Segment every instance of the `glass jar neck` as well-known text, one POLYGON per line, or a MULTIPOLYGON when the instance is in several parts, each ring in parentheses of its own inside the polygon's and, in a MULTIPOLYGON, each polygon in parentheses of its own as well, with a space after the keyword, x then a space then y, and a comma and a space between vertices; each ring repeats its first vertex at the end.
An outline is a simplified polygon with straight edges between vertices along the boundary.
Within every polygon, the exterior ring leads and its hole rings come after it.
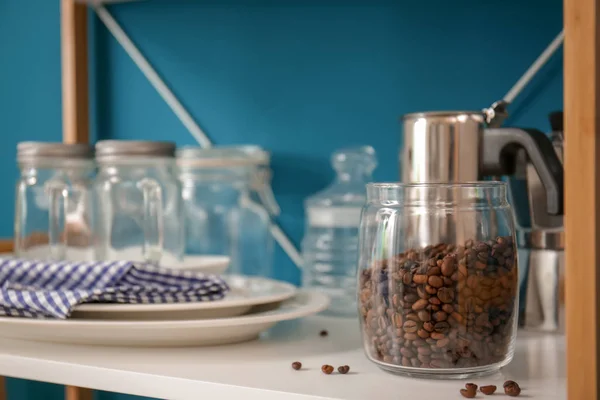
POLYGON ((174 176, 174 168, 175 166, 173 158, 144 158, 136 159, 134 158, 130 160, 111 163, 99 163, 99 173, 103 175, 114 176, 118 176, 124 178, 132 178, 136 179, 142 176, 174 176))
POLYGON ((256 175, 256 169, 252 168, 185 168, 179 167, 179 177, 182 182, 189 182, 190 184, 201 185, 211 185, 220 184, 238 187, 240 190, 245 189, 251 186, 256 175))
POLYGON ((470 208, 508 206, 506 183, 502 182, 488 181, 484 182, 462 183, 453 184, 449 183, 406 184, 396 183, 373 183, 367 185, 367 202, 378 204, 398 204, 404 206, 447 208, 446 207, 470 208))
POLYGON ((73 179, 86 178, 92 176, 95 170, 95 166, 92 160, 55 160, 47 159, 42 161, 23 163, 19 163, 20 173, 22 178, 36 177, 42 179, 49 179, 61 175, 73 179))

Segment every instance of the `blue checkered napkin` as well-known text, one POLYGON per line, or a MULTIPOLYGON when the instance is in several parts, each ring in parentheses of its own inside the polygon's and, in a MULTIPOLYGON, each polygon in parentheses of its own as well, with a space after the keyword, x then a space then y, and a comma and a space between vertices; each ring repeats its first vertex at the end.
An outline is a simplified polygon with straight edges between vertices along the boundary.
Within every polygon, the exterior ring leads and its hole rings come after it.
POLYGON ((220 277, 196 272, 173 270, 127 261, 81 262, 61 261, 40 261, 6 258, 0 258, 0 315, 40 318, 67 318, 77 304, 92 302, 129 303, 136 304, 144 303, 153 304, 210 301, 223 298, 229 289, 227 285, 220 277))

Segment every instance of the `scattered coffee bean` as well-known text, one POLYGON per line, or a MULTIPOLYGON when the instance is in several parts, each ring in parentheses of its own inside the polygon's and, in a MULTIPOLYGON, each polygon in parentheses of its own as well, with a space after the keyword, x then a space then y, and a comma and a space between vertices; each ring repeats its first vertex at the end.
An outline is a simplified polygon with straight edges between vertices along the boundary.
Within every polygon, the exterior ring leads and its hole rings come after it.
POLYGON ((478 388, 478 385, 477 385, 473 383, 466 383, 465 386, 466 389, 469 390, 475 390, 475 392, 478 388))
POLYGON ((506 381, 503 386, 505 394, 512 397, 516 397, 520 395, 521 391, 520 387, 519 386, 516 382, 512 381, 506 381))
POLYGON ((321 371, 324 373, 329 375, 330 374, 334 371, 334 367, 330 365, 324 365, 321 367, 321 371))
POLYGON ((328 336, 328 331, 326 330, 321 330, 319 334, 321 337, 325 337, 328 336))
POLYGON ((347 374, 349 372, 350 368, 348 365, 343 365, 345 366, 339 366, 338 368, 338 372, 341 374, 347 374))
POLYGON ((482 386, 480 387, 480 391, 486 395, 492 395, 496 390, 496 386, 494 385, 485 385, 487 386, 482 386))
POLYGON ((476 396, 476 390, 462 389, 461 388, 460 392, 463 397, 468 398, 475 398, 476 396))
POLYGON ((300 370, 302 367, 302 363, 297 361, 292 363, 292 368, 295 370, 300 370))
POLYGON ((421 248, 410 249, 389 259, 375 262, 368 268, 362 271, 359 278, 359 302, 364 338, 369 357, 379 362, 411 368, 473 368, 504 362, 512 342, 518 284, 516 250, 512 237, 507 236, 489 240, 466 240, 463 245, 442 243, 421 248))

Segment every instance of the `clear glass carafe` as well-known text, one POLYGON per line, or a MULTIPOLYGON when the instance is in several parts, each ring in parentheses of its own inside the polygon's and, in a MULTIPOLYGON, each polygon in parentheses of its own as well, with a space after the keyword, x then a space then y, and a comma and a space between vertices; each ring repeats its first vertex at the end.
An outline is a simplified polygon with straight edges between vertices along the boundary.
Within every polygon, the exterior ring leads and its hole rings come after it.
POLYGON ((365 185, 372 180, 372 173, 376 165, 376 156, 373 148, 366 146, 339 150, 332 155, 331 162, 337 174, 336 180, 324 190, 308 198, 305 203, 307 225, 305 235, 302 242, 302 248, 304 264, 303 273, 303 286, 324 291, 331 299, 331 303, 327 311, 331 314, 344 315, 356 315, 355 275, 358 252, 358 238, 361 209, 365 203, 366 195, 365 185))
POLYGON ((459 184, 371 184, 367 186, 367 203, 363 210, 361 221, 358 284, 358 305, 365 351, 369 359, 388 371, 419 377, 460 378, 491 373, 510 362, 513 356, 517 322, 518 298, 518 274, 513 215, 506 196, 507 186, 501 182, 478 182, 459 184))
POLYGON ((251 194, 258 170, 256 160, 243 148, 234 147, 203 149, 190 147, 178 150, 177 162, 179 169, 179 177, 182 184, 186 233, 185 255, 223 255, 231 257, 228 272, 236 274, 263 276, 271 276, 273 241, 269 230, 270 216, 264 207, 253 199, 251 194))
POLYGON ((175 144, 170 142, 122 141, 101 141, 96 144, 96 157, 99 168, 94 187, 97 201, 96 246, 96 255, 99 260, 126 260, 146 262, 167 267, 176 267, 181 263, 183 255, 184 237, 181 191, 181 187, 175 175, 175 144))
POLYGON ((81 144, 72 145, 59 143, 23 142, 17 146, 17 158, 21 173, 16 188, 16 201, 14 231, 16 256, 25 258, 82 261, 93 259, 92 218, 92 199, 90 195, 91 183, 94 173, 93 153, 90 146, 81 144))

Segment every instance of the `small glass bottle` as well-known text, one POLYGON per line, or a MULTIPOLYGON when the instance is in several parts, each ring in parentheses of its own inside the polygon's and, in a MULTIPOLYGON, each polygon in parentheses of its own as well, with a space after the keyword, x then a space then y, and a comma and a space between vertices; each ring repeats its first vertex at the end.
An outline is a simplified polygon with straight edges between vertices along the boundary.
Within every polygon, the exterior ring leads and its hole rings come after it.
POLYGON ((331 299, 328 314, 351 316, 356 314, 356 302, 355 281, 358 250, 358 238, 361 209, 365 203, 366 195, 365 185, 372 180, 372 173, 376 166, 376 157, 374 148, 367 146, 337 150, 332 156, 331 161, 337 175, 335 181, 324 190, 308 198, 305 203, 307 224, 306 232, 302 244, 304 265, 303 272, 303 286, 324 291, 331 299))

